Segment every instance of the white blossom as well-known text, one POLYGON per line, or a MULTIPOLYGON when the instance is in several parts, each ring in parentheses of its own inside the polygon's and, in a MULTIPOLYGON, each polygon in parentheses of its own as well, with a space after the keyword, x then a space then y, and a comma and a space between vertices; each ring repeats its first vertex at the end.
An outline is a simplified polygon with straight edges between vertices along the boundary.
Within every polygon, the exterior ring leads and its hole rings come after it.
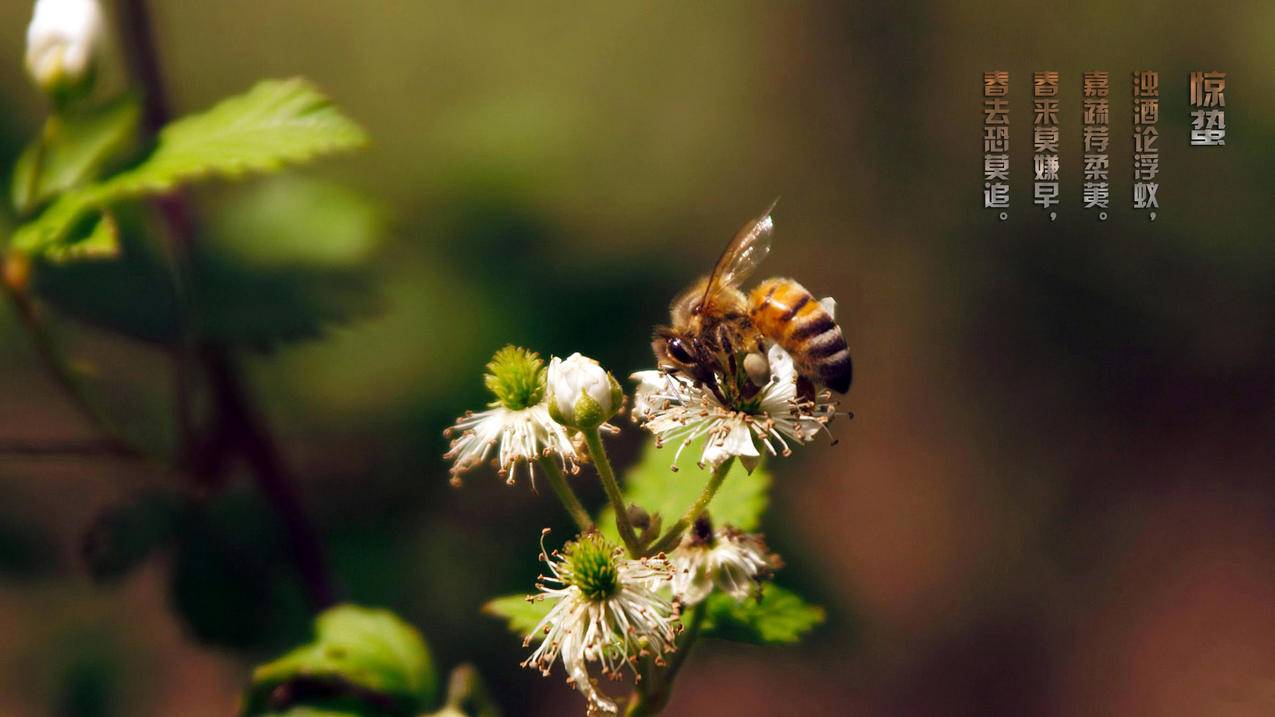
POLYGON ((702 518, 683 539, 682 543, 668 557, 674 568, 672 587, 674 597, 684 605, 694 605, 704 600, 716 587, 739 601, 756 594, 762 580, 768 577, 778 566, 778 557, 770 554, 763 538, 759 535, 745 533, 728 525, 714 532, 702 518))
POLYGON ((819 431, 828 432, 827 425, 839 413, 828 391, 822 391, 812 399, 798 395, 798 376, 792 358, 777 344, 768 350, 771 379, 745 406, 724 406, 714 392, 681 374, 658 370, 639 371, 630 377, 639 384, 635 394, 633 418, 656 436, 659 445, 678 441, 677 455, 698 438, 707 437, 699 463, 703 467, 715 468, 728 459, 736 456, 751 471, 760 460, 759 446, 772 455, 790 455, 792 443, 803 444, 812 441, 819 431))
POLYGON ((104 31, 103 13, 98 0, 37 0, 31 22, 28 27, 25 60, 28 71, 39 86, 47 91, 60 86, 77 84, 87 75, 100 48, 104 31))
POLYGON ((677 606, 659 592, 668 585, 674 571, 668 561, 660 558, 626 559, 621 548, 611 546, 595 532, 568 544, 563 552, 545 553, 542 536, 541 555, 550 575, 542 575, 537 594, 527 599, 556 601, 523 642, 525 647, 540 639, 539 644, 522 664, 548 675, 554 662, 560 659, 567 673, 569 683, 587 697, 589 714, 618 712, 615 703, 597 689, 589 673, 589 663, 597 663, 604 676, 618 680, 625 665, 636 675, 633 665, 639 654, 649 654, 659 666, 664 664, 664 655, 675 651, 676 634, 681 630, 677 606))
POLYGON ((461 474, 484 463, 495 451, 495 460, 499 475, 511 485, 515 483, 517 467, 523 463, 527 464, 534 489, 535 463, 541 456, 553 456, 562 463, 564 471, 575 472, 578 459, 576 448, 566 429, 551 418, 544 403, 516 410, 497 403, 492 408, 477 413, 468 412, 444 433, 453 438, 444 459, 454 461, 450 470, 452 483, 458 486, 461 474))

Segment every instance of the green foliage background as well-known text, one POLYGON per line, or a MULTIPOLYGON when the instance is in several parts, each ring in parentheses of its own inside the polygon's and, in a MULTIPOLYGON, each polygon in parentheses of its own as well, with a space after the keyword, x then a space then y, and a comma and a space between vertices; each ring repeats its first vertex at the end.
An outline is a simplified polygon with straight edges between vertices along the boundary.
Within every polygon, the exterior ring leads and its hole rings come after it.
MULTIPOLYGON (((154 3, 161 55, 177 111, 201 111, 267 77, 306 76, 367 130, 368 148, 285 177, 196 188, 205 249, 199 331, 244 347, 250 378, 303 481, 301 489, 349 598, 394 609, 424 631, 439 667, 473 659, 503 705, 551 716, 579 706, 566 685, 517 668, 521 642, 479 609, 488 598, 531 589, 540 528, 570 532, 552 497, 475 474, 460 492, 448 488, 441 430, 456 414, 485 402, 482 364, 507 341, 562 355, 579 349, 621 376, 649 365, 648 337, 673 293, 704 271, 736 226, 779 194, 777 245, 764 269, 836 297, 858 369, 840 442, 772 463, 768 538, 788 561, 779 581, 826 608, 827 622, 798 648, 697 646, 670 707, 671 713, 819 714, 848 705, 868 714, 1099 712, 1218 712, 1214 696, 1266 694, 1249 676, 1273 674, 1268 608, 1274 598, 1269 426, 1275 414, 1275 250, 1270 240, 1274 99, 1268 4, 1017 3, 597 4, 229 2, 154 3), (1154 225, 1120 209, 1101 227, 1078 208, 1078 89, 1063 97, 1065 207, 1052 225, 1022 202, 1030 169, 1026 114, 1015 114, 1015 216, 999 224, 979 208, 979 73, 1010 68, 1020 100, 1032 69, 1112 71, 1114 109, 1131 68, 1162 71, 1163 213, 1154 225), (1186 72, 1216 68, 1230 72, 1228 148, 1187 149, 1186 72)), ((230 715, 253 666, 314 638, 276 523, 242 476, 193 511, 170 495, 172 477, 115 461, 4 459, 0 480, 0 713, 24 715, 230 715), (102 569, 106 583, 90 580, 86 551, 102 569)), ((56 325, 106 407, 139 439, 170 446, 167 358, 153 347, 173 332, 163 256, 136 238, 145 219, 124 206, 114 218, 128 262, 117 266, 51 262, 37 289, 69 318, 56 325)), ((10 313, 0 312, 0 437, 34 441, 91 435, 45 379, 10 313)), ((13 169, 44 113, 20 69, 26 3, 0 6, 0 158, 13 169)), ((619 466, 643 456, 636 432, 628 429, 612 451, 619 466)), ((1131 150, 1113 110, 1112 167, 1131 150)), ((94 161, 94 147, 67 148, 66 172, 94 161)), ((87 240, 100 225, 93 217, 69 229, 87 240)), ((1113 203, 1128 179, 1113 169, 1113 203)))

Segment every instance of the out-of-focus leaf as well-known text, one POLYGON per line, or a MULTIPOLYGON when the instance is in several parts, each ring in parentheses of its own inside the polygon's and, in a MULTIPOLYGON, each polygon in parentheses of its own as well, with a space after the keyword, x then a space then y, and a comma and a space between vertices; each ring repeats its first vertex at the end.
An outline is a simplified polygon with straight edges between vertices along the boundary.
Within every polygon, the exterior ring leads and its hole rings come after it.
POLYGON ((725 593, 715 592, 707 598, 706 613, 702 629, 704 635, 729 640, 762 644, 786 644, 798 642, 803 635, 825 620, 824 609, 808 603, 793 592, 772 584, 767 584, 759 600, 749 598, 740 603, 725 593))
MULTIPOLYGON (((312 181, 268 183, 265 193, 276 198, 260 202, 254 193, 242 192, 221 207, 211 232, 196 245, 190 282, 191 323, 187 328, 199 339, 263 348, 324 335, 328 328, 376 314, 383 305, 373 275, 362 260, 381 238, 383 227, 379 211, 355 192, 312 181), (306 229, 293 235, 283 229, 296 220, 306 229), (312 224, 308 207, 326 217, 312 224), (231 219, 242 212, 252 216, 251 220, 231 219)), ((89 323, 149 342, 172 343, 179 338, 175 297, 167 260, 152 243, 142 240, 143 228, 124 211, 120 221, 109 219, 120 243, 117 260, 61 261, 108 244, 111 236, 49 247, 35 274, 37 292, 62 312, 89 323)), ((90 231, 101 234, 105 218, 90 231)))
POLYGON ((32 256, 65 239, 68 232, 82 214, 94 207, 103 207, 128 198, 167 192, 181 184, 212 176, 230 178, 279 169, 287 164, 303 162, 325 154, 355 148, 366 143, 366 136, 359 126, 339 112, 327 98, 303 79, 262 81, 245 94, 226 99, 206 112, 182 118, 161 129, 155 149, 137 165, 103 181, 64 193, 37 218, 20 227, 13 236, 12 247, 32 256))
POLYGON ((190 635, 202 643, 240 650, 260 651, 294 643, 303 637, 310 622, 283 533, 273 515, 255 494, 248 493, 224 493, 215 500, 185 512, 180 523, 171 567, 169 601, 190 635))
POLYGON ((49 246, 43 257, 49 261, 56 263, 86 259, 102 260, 117 257, 120 251, 119 227, 112 213, 108 211, 100 214, 83 240, 49 246))
POLYGON ((221 254, 258 267, 283 267, 299 265, 336 269, 355 267, 367 261, 379 246, 385 234, 384 210, 366 195, 338 184, 296 174, 290 174, 264 180, 245 191, 238 192, 211 217, 210 240, 221 254))
POLYGON ((520 636, 528 635, 553 606, 552 602, 545 600, 528 601, 526 594, 518 594, 491 599, 481 608, 485 614, 505 620, 510 630, 520 636))
POLYGON ((111 508, 97 517, 86 533, 82 545, 83 555, 90 574, 96 579, 106 581, 122 577, 148 557, 155 550, 165 545, 172 539, 180 519, 181 501, 177 495, 167 491, 153 490, 148 491, 121 505, 111 508))
POLYGON ((326 611, 315 620, 315 641, 255 669, 242 713, 247 717, 266 714, 292 715, 311 714, 317 715, 340 714, 403 716, 414 715, 431 705, 438 695, 438 680, 429 651, 419 633, 391 612, 343 604, 326 611))
MULTIPOLYGON (((653 515, 660 513, 666 526, 683 515, 700 494, 710 474, 696 465, 702 446, 701 439, 685 449, 676 464, 678 471, 671 470, 675 447, 657 448, 652 439, 645 448, 640 459, 625 475, 624 489, 626 501, 639 505, 653 515)), ((716 525, 730 524, 748 532, 756 529, 767 506, 771 478, 764 463, 750 474, 737 460, 709 507, 709 512, 716 525)), ((606 506, 597 520, 598 528, 611 540, 619 542, 612 508, 606 506)))
POLYGON ((167 260, 153 243, 144 240, 140 213, 131 206, 121 206, 116 218, 120 244, 119 254, 113 259, 55 262, 46 258, 36 263, 32 284, 39 296, 64 314, 92 325, 147 342, 170 343, 177 338, 177 321, 175 293, 167 260))
POLYGON ((94 179, 104 166, 127 151, 136 142, 140 115, 138 104, 134 98, 126 96, 104 106, 80 113, 50 116, 41 133, 22 153, 15 164, 12 186, 12 199, 17 214, 22 215, 54 196, 94 179))

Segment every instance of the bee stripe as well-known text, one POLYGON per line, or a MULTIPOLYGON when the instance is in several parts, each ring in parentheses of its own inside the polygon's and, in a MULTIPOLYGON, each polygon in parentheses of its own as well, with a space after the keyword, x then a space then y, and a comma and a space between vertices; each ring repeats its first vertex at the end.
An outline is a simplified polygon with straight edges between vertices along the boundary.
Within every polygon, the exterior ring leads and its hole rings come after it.
POLYGON ((846 351, 847 345, 843 337, 837 332, 828 332, 820 336, 821 340, 812 341, 807 347, 806 352, 811 358, 822 359, 834 356, 841 352, 846 351))
POLYGON ((828 359, 820 363, 818 369, 819 374, 826 379, 832 378, 844 373, 849 370, 851 363, 850 355, 848 349, 843 347, 841 350, 828 357, 828 359))
POLYGON ((794 327, 787 340, 794 342, 801 342, 814 337, 819 336, 837 327, 835 321, 824 312, 812 317, 804 323, 794 327))
POLYGON ((803 293, 797 301, 783 313, 779 319, 780 323, 791 321, 804 306, 811 301, 811 297, 809 293, 803 293))

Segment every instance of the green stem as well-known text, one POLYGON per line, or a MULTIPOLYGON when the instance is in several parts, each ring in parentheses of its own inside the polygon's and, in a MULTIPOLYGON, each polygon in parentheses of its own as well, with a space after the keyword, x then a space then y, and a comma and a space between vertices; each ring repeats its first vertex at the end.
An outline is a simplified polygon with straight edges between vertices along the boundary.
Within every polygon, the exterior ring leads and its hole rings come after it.
POLYGON ((567 511, 576 522, 583 534, 594 530, 595 526, 588 512, 581 503, 568 482, 566 477, 559 466, 552 457, 543 457, 538 461, 544 471, 553 490, 567 511))
POLYGON ((693 607, 688 626, 682 638, 680 647, 671 657, 666 668, 661 673, 653 673, 648 676, 648 684, 643 688, 636 690, 625 711, 626 717, 641 717, 658 714, 666 705, 671 695, 673 682, 701 632, 706 613, 707 601, 702 601, 693 607))
POLYGON ((649 548, 648 554, 672 551, 680 542, 682 534, 707 508, 729 472, 734 460, 733 456, 723 462, 715 469, 700 495, 695 502, 681 518, 669 528, 665 535, 649 548))
POLYGON ((627 507, 601 440, 598 428, 582 429, 593 463, 614 510, 617 528, 623 541, 631 556, 638 557, 642 555, 642 548, 627 514, 627 507))

